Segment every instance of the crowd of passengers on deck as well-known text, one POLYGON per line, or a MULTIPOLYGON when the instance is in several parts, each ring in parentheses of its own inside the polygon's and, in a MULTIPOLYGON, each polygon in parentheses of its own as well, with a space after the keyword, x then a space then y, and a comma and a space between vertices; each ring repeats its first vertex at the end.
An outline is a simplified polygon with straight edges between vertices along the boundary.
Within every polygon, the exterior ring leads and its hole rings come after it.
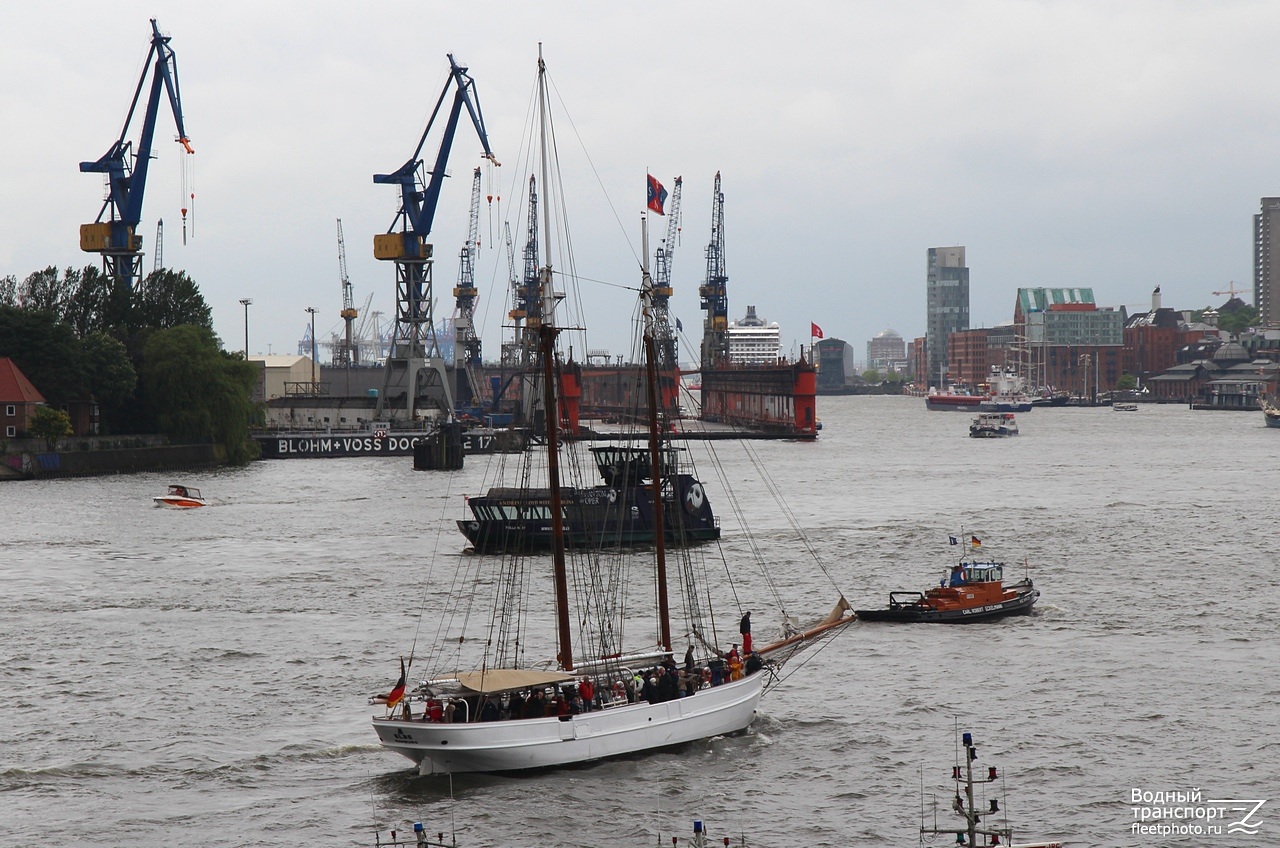
POLYGON ((403 717, 407 720, 444 723, 477 721, 484 722, 553 717, 567 719, 576 715, 642 702, 654 704, 691 696, 704 689, 715 687, 759 671, 765 664, 758 653, 748 652, 745 663, 735 643, 731 649, 701 666, 694 661, 692 646, 686 654, 683 668, 670 658, 648 670, 628 676, 588 676, 554 687, 526 689, 494 695, 472 695, 447 698, 428 695, 421 714, 415 715, 408 699, 403 700, 403 717))

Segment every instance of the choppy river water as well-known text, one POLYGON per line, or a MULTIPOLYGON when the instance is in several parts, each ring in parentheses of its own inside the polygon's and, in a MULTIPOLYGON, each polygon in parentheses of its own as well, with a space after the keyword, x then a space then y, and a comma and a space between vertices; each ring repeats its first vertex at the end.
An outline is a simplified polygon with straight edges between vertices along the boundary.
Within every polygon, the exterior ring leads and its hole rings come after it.
MULTIPOLYGON (((999 764, 1005 781, 998 794, 1020 840, 1058 838, 1074 846, 1273 845, 1280 841, 1280 740, 1276 467, 1280 433, 1264 428, 1261 415, 1146 406, 1136 413, 1054 408, 1019 415, 1022 436, 1003 440, 967 439, 968 415, 927 411, 919 398, 821 398, 824 429, 817 443, 755 443, 752 447, 853 606, 881 605, 892 589, 925 589, 950 561, 947 537, 963 529, 1012 565, 1026 557, 1042 595, 1035 616, 964 627, 855 624, 768 694, 750 731, 655 754, 530 775, 423 778, 375 743, 365 696, 386 686, 417 618, 425 561, 461 551, 462 494, 481 491, 486 461, 472 457, 462 472, 414 472, 408 459, 282 460, 180 476, 206 493, 211 506, 186 512, 153 509, 149 499, 172 480, 153 474, 0 484, 0 845, 369 845, 374 831, 419 820, 467 845, 652 845, 703 817, 710 833, 762 845, 913 844, 920 823, 921 783, 947 806, 955 727, 975 733, 983 760, 999 764), (1263 799, 1258 834, 1153 835, 1135 832, 1133 792, 1191 792, 1205 799, 1263 799)), ((832 600, 771 501, 753 496, 754 465, 735 442, 715 446, 746 515, 731 515, 722 483, 703 474, 733 557, 747 523, 806 612, 824 613, 832 600)))

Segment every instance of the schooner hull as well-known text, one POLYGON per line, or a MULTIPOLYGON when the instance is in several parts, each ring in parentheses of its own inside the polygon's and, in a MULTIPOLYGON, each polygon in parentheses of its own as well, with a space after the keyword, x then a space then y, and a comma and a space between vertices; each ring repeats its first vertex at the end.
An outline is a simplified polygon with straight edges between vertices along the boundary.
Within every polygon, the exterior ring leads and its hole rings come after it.
POLYGON ((742 730, 752 722, 768 675, 758 673, 684 697, 656 704, 638 703, 606 708, 561 719, 556 717, 492 722, 434 723, 398 718, 373 718, 373 725, 383 746, 417 763, 421 774, 507 771, 545 768, 652 750, 742 730))

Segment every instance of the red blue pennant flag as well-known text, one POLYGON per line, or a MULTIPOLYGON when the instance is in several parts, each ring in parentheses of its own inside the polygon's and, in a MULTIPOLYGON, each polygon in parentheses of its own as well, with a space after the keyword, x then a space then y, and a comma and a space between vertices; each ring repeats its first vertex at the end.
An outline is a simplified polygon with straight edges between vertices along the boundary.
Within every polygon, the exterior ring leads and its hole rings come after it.
POLYGON ((647 175, 647 208, 660 215, 665 215, 663 206, 668 196, 667 191, 658 180, 651 175, 647 175))

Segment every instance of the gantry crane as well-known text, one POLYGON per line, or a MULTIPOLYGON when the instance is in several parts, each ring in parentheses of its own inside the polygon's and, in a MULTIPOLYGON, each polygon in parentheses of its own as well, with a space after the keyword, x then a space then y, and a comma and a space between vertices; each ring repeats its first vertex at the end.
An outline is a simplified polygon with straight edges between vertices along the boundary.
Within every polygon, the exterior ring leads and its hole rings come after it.
POLYGON ((479 390, 479 369, 482 363, 481 342, 474 329, 474 311, 477 295, 474 276, 475 257, 479 244, 479 213, 481 193, 481 170, 478 166, 474 171, 468 233, 467 239, 460 252, 458 282, 454 289, 455 303, 454 329, 455 341, 454 359, 456 382, 456 400, 459 408, 473 406, 479 390))
POLYGON ((669 315, 669 302, 672 294, 671 277, 671 263, 680 230, 680 211, 682 188, 682 177, 676 176, 671 195, 670 210, 667 215, 667 233, 663 243, 655 250, 655 267, 652 305, 654 330, 658 369, 662 373, 678 367, 676 338, 669 315))
POLYGON ((1221 291, 1215 291, 1211 293, 1215 296, 1227 295, 1232 298, 1239 294, 1244 293, 1244 290, 1239 290, 1235 288, 1234 281, 1229 281, 1228 289, 1221 291))
MULTIPOLYGON (((95 222, 80 227, 81 250, 102 253, 104 272, 121 286, 135 287, 140 281, 142 237, 136 231, 140 223, 143 200, 161 91, 166 90, 179 135, 176 140, 188 154, 194 153, 184 127, 175 54, 169 46, 170 37, 161 34, 155 19, 151 19, 152 36, 150 49, 120 136, 100 159, 79 163, 79 171, 106 174, 107 196, 95 222), (154 73, 143 117, 142 133, 135 153, 132 141, 125 140, 149 71, 154 73)), ((186 208, 183 212, 185 230, 186 208)))
POLYGON ((485 158, 498 165, 490 148, 473 80, 468 73, 449 53, 450 72, 422 136, 411 157, 393 173, 373 175, 374 183, 396 185, 401 189, 401 206, 387 233, 374 236, 374 258, 396 262, 397 300, 395 330, 384 373, 383 389, 378 398, 374 417, 384 419, 391 389, 403 387, 405 402, 403 409, 410 421, 415 417, 419 398, 425 394, 430 383, 438 376, 440 391, 439 405, 447 416, 453 416, 454 404, 435 327, 432 287, 432 246, 428 241, 459 117, 464 105, 483 146, 485 158), (431 170, 424 175, 419 157, 450 88, 455 92, 446 122, 440 147, 431 170))
POLYGON ((515 326, 515 334, 518 345, 518 368, 531 369, 536 362, 540 327, 542 323, 543 303, 539 270, 538 231, 538 197, 535 177, 531 175, 529 183, 528 217, 525 244, 522 251, 523 275, 515 291, 513 308, 509 314, 515 326))
POLYGON ((159 218, 157 223, 153 261, 153 272, 157 272, 164 268, 163 251, 163 219, 159 218))
POLYGON ((348 275, 342 223, 340 217, 337 221, 337 238, 339 267, 343 306, 340 315, 345 325, 345 338, 333 346, 333 366, 348 368, 359 361, 359 352, 353 341, 353 325, 359 314, 353 303, 352 288, 348 275))
POLYGON ((721 188, 721 174, 717 171, 714 182, 711 239, 706 249, 707 268, 706 277, 699 289, 701 307, 705 312, 701 367, 705 370, 727 362, 729 353, 728 336, 727 276, 725 271, 724 240, 724 198, 721 188))

